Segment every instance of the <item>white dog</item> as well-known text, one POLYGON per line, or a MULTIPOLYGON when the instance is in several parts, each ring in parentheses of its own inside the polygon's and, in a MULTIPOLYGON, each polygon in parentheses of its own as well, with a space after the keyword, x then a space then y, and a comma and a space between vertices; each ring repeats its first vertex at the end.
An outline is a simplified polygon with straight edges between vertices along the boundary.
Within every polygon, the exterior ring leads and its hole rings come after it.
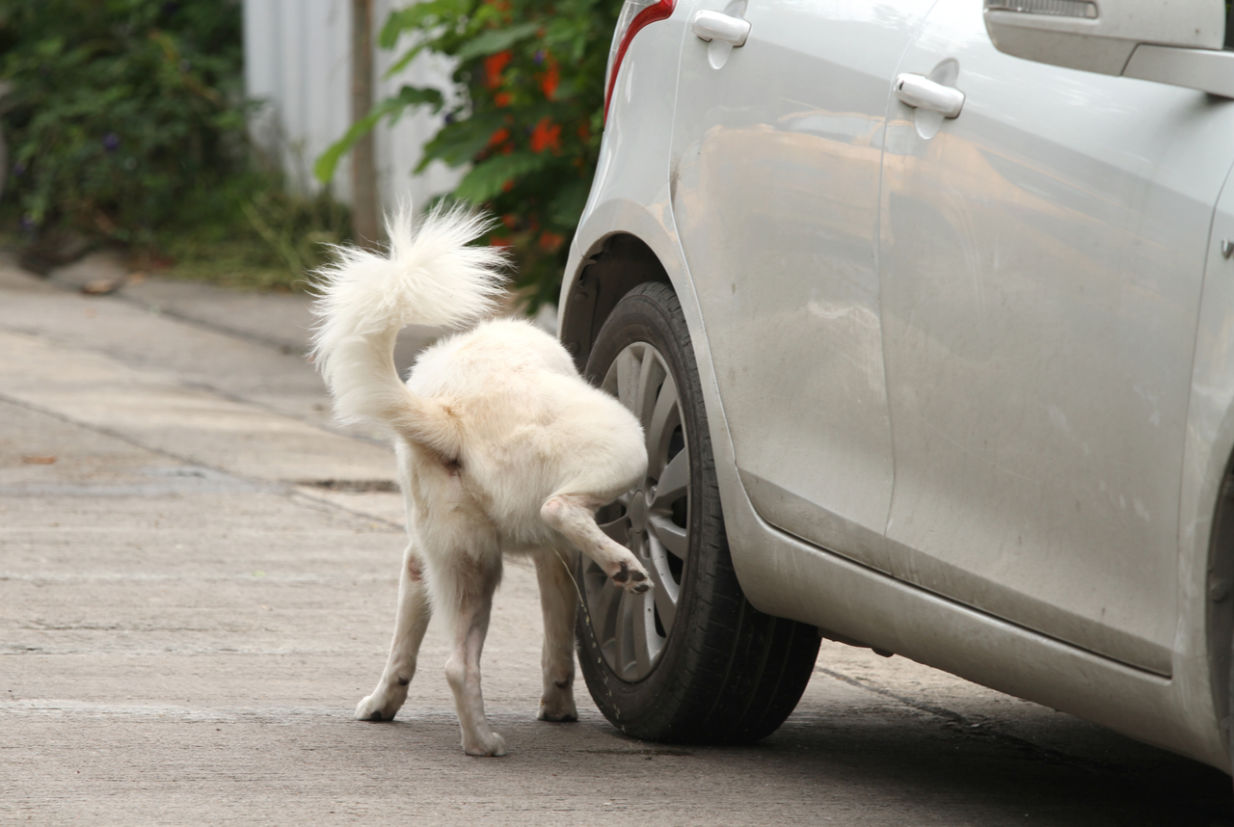
POLYGON ((455 699, 466 754, 503 755, 505 743, 484 718, 479 661, 505 552, 534 557, 544 616, 542 720, 565 721, 578 718, 573 696, 575 589, 571 574, 576 548, 600 565, 616 586, 641 593, 652 585, 637 558, 598 529, 593 512, 642 480, 648 465, 642 430, 636 418, 622 405, 581 378, 564 348, 552 337, 522 320, 490 320, 435 344, 421 354, 404 385, 391 356, 397 332, 408 324, 458 327, 491 313, 501 292, 503 258, 498 250, 467 245, 486 230, 486 220, 457 210, 434 212, 415 230, 406 209, 388 221, 389 249, 385 256, 354 248, 338 248, 336 261, 319 271, 314 355, 341 420, 378 422, 393 432, 409 538, 401 574, 395 630, 386 668, 374 692, 357 705, 357 719, 390 721, 405 701, 431 611, 446 616, 454 645, 445 672, 455 699))

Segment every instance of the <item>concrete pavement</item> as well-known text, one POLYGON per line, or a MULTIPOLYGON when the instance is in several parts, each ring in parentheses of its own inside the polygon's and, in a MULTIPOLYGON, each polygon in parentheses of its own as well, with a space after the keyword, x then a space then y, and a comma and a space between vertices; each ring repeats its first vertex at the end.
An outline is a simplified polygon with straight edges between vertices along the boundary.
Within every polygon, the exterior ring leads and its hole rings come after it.
MULTIPOLYGON (((531 568, 511 563, 498 599, 484 662, 487 709, 512 750, 506 759, 480 760, 463 757, 443 670, 445 647, 438 628, 431 628, 408 703, 394 724, 355 723, 349 713, 379 676, 392 619, 402 535, 389 449, 378 438, 332 428, 321 383, 303 356, 309 315, 304 297, 245 293, 153 279, 129 283, 110 295, 84 296, 80 284, 125 276, 116 261, 96 255, 44 282, 0 259, 0 823, 89 824, 494 823, 579 824, 1217 824, 1231 820, 1230 780, 1220 773, 1116 736, 1065 715, 992 692, 904 660, 825 643, 814 680, 793 718, 764 744, 744 749, 678 747, 631 742, 607 726, 579 685, 580 722, 574 726, 537 723, 540 612, 531 568)), ((400 345, 404 363, 424 336, 416 331, 400 345)))

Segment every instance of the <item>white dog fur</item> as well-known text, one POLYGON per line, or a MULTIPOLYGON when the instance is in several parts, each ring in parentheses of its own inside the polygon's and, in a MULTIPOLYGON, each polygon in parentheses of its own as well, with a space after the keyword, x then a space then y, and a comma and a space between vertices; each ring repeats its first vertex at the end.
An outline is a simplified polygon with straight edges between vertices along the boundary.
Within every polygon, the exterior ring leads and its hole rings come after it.
POLYGON ((651 584, 637 558, 598 529, 593 512, 642 480, 648 465, 642 429, 628 409, 581 378, 566 350, 553 338, 523 320, 489 320, 439 342, 422 353, 404 384, 392 360, 397 331, 409 324, 460 327, 491 314, 502 291, 504 257, 494 248, 467 245, 487 229, 485 219, 457 210, 433 212, 415 229, 409 209, 388 217, 389 248, 384 255, 354 248, 338 248, 335 262, 318 271, 314 357, 334 399, 335 412, 342 421, 375 421, 392 432, 406 508, 408 540, 401 572, 395 630, 387 664, 375 690, 357 705, 357 719, 390 721, 404 703, 431 612, 446 618, 453 648, 445 672, 454 696, 466 754, 503 755, 506 745, 485 719, 480 679, 480 657, 504 553, 528 554, 535 560, 544 620, 542 720, 575 721, 573 625, 577 597, 570 570, 577 549, 599 564, 617 587, 644 592, 651 584))

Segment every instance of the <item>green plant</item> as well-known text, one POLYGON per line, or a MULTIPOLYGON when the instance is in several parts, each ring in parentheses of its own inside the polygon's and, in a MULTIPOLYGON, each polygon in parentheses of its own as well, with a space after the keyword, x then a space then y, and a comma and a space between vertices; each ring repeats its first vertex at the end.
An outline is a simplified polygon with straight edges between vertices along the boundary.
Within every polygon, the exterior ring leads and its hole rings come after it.
POLYGON ((325 193, 312 198, 289 193, 279 176, 269 173, 243 177, 233 200, 237 207, 226 219, 203 222, 183 231, 168 234, 160 241, 158 254, 163 260, 147 265, 167 275, 243 287, 267 289, 303 289, 308 287, 306 273, 324 263, 329 255, 329 245, 348 240, 351 221, 348 210, 325 193))
POLYGON ((36 268, 49 257, 53 267, 64 247, 79 251, 94 240, 126 244, 137 267, 219 282, 266 287, 292 287, 325 256, 322 243, 347 239, 348 213, 326 194, 310 198, 289 194, 281 174, 249 145, 245 127, 250 104, 244 99, 241 12, 239 0, 43 0, 17 3, 0 1, 0 79, 10 90, 0 101, 11 164, 0 209, 0 231, 7 240, 25 244, 23 261, 36 268))
POLYGON ((445 55, 455 62, 450 89, 404 85, 397 94, 377 103, 367 117, 356 124, 317 161, 316 175, 328 183, 340 159, 357 138, 384 120, 392 123, 411 107, 425 106, 444 115, 444 124, 426 145, 417 172, 436 160, 453 167, 471 166, 449 197, 487 208, 501 219, 488 242, 511 247, 522 285, 532 305, 556 297, 569 241, 585 202, 598 153, 603 121, 604 73, 610 38, 621 3, 611 0, 427 0, 390 14, 378 39, 382 48, 395 49, 405 34, 410 45, 388 73, 395 76, 423 51, 445 55))
POLYGON ((12 166, 6 196, 16 200, 23 225, 31 232, 54 226, 125 242, 151 243, 158 231, 184 214, 186 204, 199 214, 207 203, 212 205, 219 176, 245 167, 245 111, 241 103, 242 54, 239 5, 235 2, 153 2, 149 0, 42 0, 36 3, 8 3, 0 13, 0 75, 11 87, 3 102, 12 166))

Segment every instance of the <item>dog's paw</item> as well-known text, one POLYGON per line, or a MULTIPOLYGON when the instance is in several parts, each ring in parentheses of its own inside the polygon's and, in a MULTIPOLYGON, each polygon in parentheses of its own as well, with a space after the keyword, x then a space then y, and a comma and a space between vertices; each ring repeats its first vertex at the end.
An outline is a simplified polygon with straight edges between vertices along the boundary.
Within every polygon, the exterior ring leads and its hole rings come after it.
POLYGON ((392 698, 386 693, 379 690, 359 701, 354 716, 357 720, 380 722, 392 720, 402 705, 405 695, 401 698, 392 698))
POLYGON ((547 696, 541 699, 538 715, 538 720, 550 722, 574 722, 578 721, 577 709, 572 694, 557 694, 553 697, 547 696))
POLYGON ((505 741, 498 733, 490 731, 486 733, 478 733, 472 738, 464 738, 463 745, 464 751, 467 755, 479 757, 498 757, 506 755, 505 741))
POLYGON ((615 584, 630 592, 643 593, 651 589, 652 585, 645 570, 637 561, 633 559, 629 562, 621 560, 617 571, 610 575, 615 584))

